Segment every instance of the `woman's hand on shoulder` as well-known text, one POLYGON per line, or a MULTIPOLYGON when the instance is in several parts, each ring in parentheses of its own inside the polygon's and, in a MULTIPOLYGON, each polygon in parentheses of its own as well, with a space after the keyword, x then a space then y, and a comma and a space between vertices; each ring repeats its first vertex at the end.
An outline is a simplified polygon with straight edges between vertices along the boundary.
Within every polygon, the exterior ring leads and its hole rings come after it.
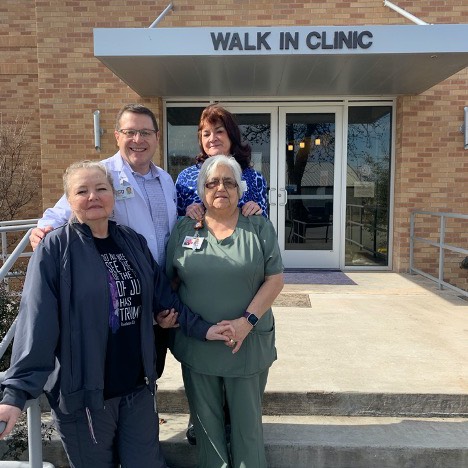
POLYGON ((186 216, 187 216, 195 220, 199 220, 203 218, 205 211, 204 205, 200 203, 193 203, 187 207, 186 210, 186 216))
POLYGON ((242 207, 242 214, 247 217, 249 216, 256 215, 261 215, 263 212, 262 208, 256 202, 252 201, 247 201, 242 207))

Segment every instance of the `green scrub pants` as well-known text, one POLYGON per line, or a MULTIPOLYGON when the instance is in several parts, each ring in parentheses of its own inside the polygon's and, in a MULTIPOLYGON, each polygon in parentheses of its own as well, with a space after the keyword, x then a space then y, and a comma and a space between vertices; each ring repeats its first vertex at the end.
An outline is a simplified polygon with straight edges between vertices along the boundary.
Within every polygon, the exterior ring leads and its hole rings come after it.
POLYGON ((262 414, 262 399, 268 376, 268 369, 256 375, 247 377, 224 377, 207 375, 195 372, 182 364, 182 372, 187 396, 193 421, 197 441, 198 461, 199 468, 267 468, 263 437, 262 414), (231 419, 230 451, 226 442, 223 405, 226 400, 231 419))

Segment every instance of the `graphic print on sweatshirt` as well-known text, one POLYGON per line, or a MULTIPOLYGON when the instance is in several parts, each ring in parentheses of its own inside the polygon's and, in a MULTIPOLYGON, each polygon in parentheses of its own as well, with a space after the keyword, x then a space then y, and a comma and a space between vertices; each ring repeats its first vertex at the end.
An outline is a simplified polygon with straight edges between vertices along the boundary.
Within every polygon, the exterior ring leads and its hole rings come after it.
POLYGON ((108 269, 109 297, 109 326, 112 333, 116 333, 120 327, 135 325, 140 316, 141 310, 141 284, 135 273, 122 253, 106 253, 100 255, 108 269))
POLYGON ((128 261, 125 255, 110 236, 104 239, 93 239, 107 270, 107 278, 109 294, 108 311, 102 311, 108 314, 109 331, 106 352, 104 386, 104 393, 105 399, 126 395, 145 382, 141 354, 141 339, 140 334, 142 307, 141 292, 141 284, 137 274, 128 261))

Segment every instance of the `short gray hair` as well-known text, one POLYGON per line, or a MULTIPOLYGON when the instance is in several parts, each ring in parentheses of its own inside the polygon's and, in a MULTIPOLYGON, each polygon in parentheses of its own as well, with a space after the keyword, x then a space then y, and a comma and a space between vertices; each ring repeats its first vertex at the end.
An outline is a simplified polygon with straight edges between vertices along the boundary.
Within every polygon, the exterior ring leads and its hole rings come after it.
POLYGON ((199 199, 203 200, 205 195, 205 183, 217 167, 221 165, 226 166, 230 168, 238 185, 237 189, 239 200, 242 196, 244 191, 244 184, 241 179, 242 171, 238 162, 232 156, 218 155, 216 156, 212 156, 206 159, 202 166, 198 178, 197 187, 199 199))
POLYGON ((63 182, 64 192, 67 199, 69 195, 69 182, 70 176, 79 170, 84 169, 97 169, 103 172, 112 188, 112 191, 115 193, 112 176, 107 170, 106 166, 99 161, 84 160, 71 164, 65 171, 63 178, 63 182))

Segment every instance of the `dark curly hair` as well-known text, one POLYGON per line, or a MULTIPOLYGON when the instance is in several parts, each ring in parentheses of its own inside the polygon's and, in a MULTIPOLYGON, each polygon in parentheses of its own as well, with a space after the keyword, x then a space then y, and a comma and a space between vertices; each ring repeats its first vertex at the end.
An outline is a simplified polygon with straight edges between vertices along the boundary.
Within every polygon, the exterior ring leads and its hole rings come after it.
POLYGON ((224 126, 231 142, 231 154, 239 164, 243 170, 251 166, 251 146, 247 143, 242 143, 240 129, 233 115, 228 111, 217 104, 212 104, 205 108, 201 115, 198 127, 198 137, 201 153, 196 157, 196 161, 202 163, 209 157, 204 151, 202 143, 202 129, 207 124, 213 125, 220 123, 224 126))

